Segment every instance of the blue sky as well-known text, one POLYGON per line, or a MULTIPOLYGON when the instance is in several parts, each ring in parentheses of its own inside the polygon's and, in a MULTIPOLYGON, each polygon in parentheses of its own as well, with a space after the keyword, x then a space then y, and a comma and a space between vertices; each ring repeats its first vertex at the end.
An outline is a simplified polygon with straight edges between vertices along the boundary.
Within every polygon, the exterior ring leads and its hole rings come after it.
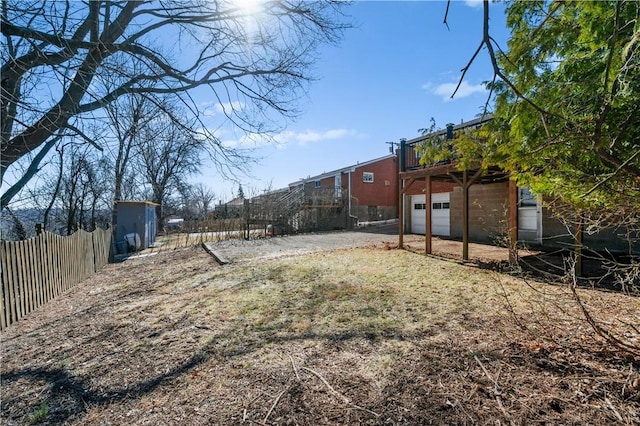
MULTIPOLYGON (((452 0, 448 17, 449 29, 443 23, 446 1, 366 1, 356 0, 346 11, 353 26, 338 45, 322 46, 311 73, 316 79, 298 105, 301 115, 273 138, 279 143, 256 146, 252 154, 258 159, 246 175, 240 174, 233 180, 223 178, 213 165, 205 162, 199 174, 191 179, 192 183, 202 182, 216 193, 216 202, 229 200, 237 194, 239 181, 247 195, 256 195, 266 189, 278 189, 298 180, 388 155, 390 142, 418 137, 418 129, 428 127, 432 116, 439 127, 472 119, 481 113, 488 95, 482 83, 491 79, 493 75, 486 51, 482 51, 467 74, 460 90, 454 100, 450 97, 461 75, 461 70, 469 61, 481 41, 483 8, 480 0, 452 0)), ((220 104, 211 100, 211 94, 203 88, 203 92, 192 94, 200 106, 208 109, 212 117, 204 117, 204 123, 216 129, 217 136, 227 146, 244 148, 241 137, 230 128, 220 125, 220 104)), ((491 2, 491 35, 505 49, 508 32, 505 26, 504 4, 491 2)), ((39 184, 37 176, 30 185, 39 184)), ((6 183, 13 179, 8 173, 6 183)), ((0 189, 6 190, 4 181, 0 189)))
MULTIPOLYGON (((478 1, 452 1, 448 15, 449 30, 443 23, 446 6, 445 1, 357 1, 347 10, 354 24, 338 46, 327 46, 323 48, 313 70, 317 80, 312 83, 308 94, 299 105, 303 113, 275 138, 280 144, 259 147, 254 153, 262 159, 250 170, 250 176, 238 176, 245 193, 284 187, 297 180, 387 155, 390 147, 384 142, 419 136, 417 129, 428 127, 430 118, 434 118, 438 127, 471 119, 481 112, 488 95, 481 83, 493 77, 486 50, 482 51, 467 74, 462 87, 454 99, 449 99, 464 67, 480 44, 482 33, 482 3, 478 1)), ((193 180, 209 185, 223 202, 234 196, 237 190, 237 183, 221 179, 213 168, 203 167, 202 174, 193 180)), ((491 3, 491 33, 504 49, 507 39, 503 4, 491 3)))

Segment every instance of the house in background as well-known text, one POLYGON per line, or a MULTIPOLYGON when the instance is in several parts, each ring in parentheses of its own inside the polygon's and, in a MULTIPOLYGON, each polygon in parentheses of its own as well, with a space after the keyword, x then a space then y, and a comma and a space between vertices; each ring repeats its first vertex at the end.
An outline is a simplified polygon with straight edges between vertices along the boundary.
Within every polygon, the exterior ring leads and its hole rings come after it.
MULTIPOLYGON (((541 198, 533 195, 528 188, 517 187, 509 174, 496 167, 463 171, 459 170, 454 160, 426 166, 420 164, 417 146, 428 137, 456 138, 458 132, 481 127, 492 119, 488 117, 449 126, 445 129, 427 136, 423 136, 401 143, 399 171, 400 189, 402 196, 399 215, 400 234, 399 242, 402 247, 403 233, 425 234, 427 240, 425 249, 430 253, 430 240, 433 235, 463 240, 463 258, 468 259, 468 241, 495 244, 520 242, 541 247, 570 248, 575 245, 576 229, 568 229, 554 214, 541 198)), ((626 230, 621 229, 581 235, 583 245, 594 250, 629 251, 629 241, 625 236, 626 230)))
POLYGON ((337 229, 350 229, 358 223, 391 219, 397 218, 398 190, 398 163, 396 154, 387 156, 349 166, 315 176, 311 176, 289 184, 290 193, 299 195, 306 219, 316 230, 337 229))
POLYGON ((245 197, 237 197, 225 203, 220 202, 220 204, 216 205, 214 209, 215 217, 219 219, 234 218, 238 218, 242 216, 245 204, 245 197))

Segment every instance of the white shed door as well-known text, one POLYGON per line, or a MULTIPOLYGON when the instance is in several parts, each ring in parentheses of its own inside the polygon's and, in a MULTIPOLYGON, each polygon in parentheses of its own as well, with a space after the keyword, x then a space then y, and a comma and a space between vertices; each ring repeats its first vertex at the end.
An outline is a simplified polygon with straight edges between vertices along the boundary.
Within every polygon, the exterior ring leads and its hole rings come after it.
MULTIPOLYGON (((450 236, 450 193, 438 193, 432 195, 432 203, 431 207, 432 221, 432 234, 440 236, 450 236)), ((412 214, 411 221, 411 232, 415 234, 425 234, 426 225, 425 210, 425 195, 416 195, 411 197, 411 210, 412 214)))

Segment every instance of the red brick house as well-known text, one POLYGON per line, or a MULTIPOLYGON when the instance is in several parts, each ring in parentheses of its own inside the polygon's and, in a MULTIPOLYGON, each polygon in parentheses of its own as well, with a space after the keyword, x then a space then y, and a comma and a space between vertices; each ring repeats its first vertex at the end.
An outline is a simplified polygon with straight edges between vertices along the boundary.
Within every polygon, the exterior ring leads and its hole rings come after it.
POLYGON ((304 193, 305 204, 310 208, 315 208, 318 215, 322 215, 319 209, 325 209, 325 217, 334 216, 335 220, 332 225, 322 227, 345 228, 351 228, 356 222, 366 222, 393 219, 397 218, 398 192, 398 163, 396 154, 386 156, 303 179, 289 184, 290 191, 300 191, 304 193), (326 210, 333 208, 333 211, 326 210))

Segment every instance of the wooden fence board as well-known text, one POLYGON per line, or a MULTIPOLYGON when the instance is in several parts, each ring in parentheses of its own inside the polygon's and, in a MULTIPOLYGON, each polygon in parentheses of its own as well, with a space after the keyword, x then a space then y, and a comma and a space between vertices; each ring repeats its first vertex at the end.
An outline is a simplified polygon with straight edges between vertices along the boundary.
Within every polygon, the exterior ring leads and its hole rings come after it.
POLYGON ((23 245, 21 242, 17 242, 16 246, 17 260, 17 270, 19 274, 19 280, 18 293, 20 298, 21 312, 21 317, 24 316, 28 309, 28 286, 27 271, 26 266, 24 260, 23 245))
POLYGON ((36 237, 33 242, 32 249, 32 260, 34 267, 33 273, 36 286, 36 306, 39 307, 44 304, 43 289, 41 278, 41 273, 43 266, 41 263, 40 254, 40 243, 41 239, 38 237, 36 237))
POLYGON ((2 299, 0 302, 2 305, 2 316, 0 320, 0 326, 3 330, 11 322, 9 317, 10 313, 10 309, 7 284, 9 283, 6 256, 6 251, 5 242, 1 240, 0 245, 0 262, 2 286, 2 299))
POLYGON ((30 312, 93 275, 108 262, 112 234, 111 230, 97 229, 91 233, 81 230, 70 236, 64 237, 45 232, 32 239, 21 241, 0 241, 0 329, 4 329, 30 312))
POLYGON ((60 268, 59 259, 61 247, 60 246, 58 237, 54 235, 50 235, 51 237, 52 250, 50 254, 52 258, 52 273, 54 274, 53 289, 53 296, 54 298, 59 295, 60 277, 60 268))
POLYGON ((64 290, 65 292, 72 287, 75 283, 75 278, 73 264, 72 260, 75 256, 74 248, 78 241, 77 235, 75 234, 71 235, 71 237, 74 240, 65 239, 66 251, 66 256, 65 260, 67 277, 64 290))
POLYGON ((53 298, 53 288, 55 281, 53 272, 52 249, 53 251, 51 234, 46 232, 42 234, 44 238, 43 257, 43 263, 45 266, 44 272, 47 285, 46 286, 46 300, 48 301, 53 298))
POLYGON ((16 315, 16 321, 22 317, 21 304, 20 299, 21 301, 20 290, 18 284, 21 279, 19 265, 19 252, 18 247, 19 246, 15 245, 11 247, 10 255, 13 268, 13 279, 12 284, 14 296, 14 300, 16 315))
POLYGON ((7 313, 7 325, 15 321, 16 321, 15 296, 14 297, 13 281, 14 271, 12 263, 12 259, 10 255, 10 250, 11 248, 8 243, 5 246, 5 257, 4 261, 6 265, 7 271, 8 282, 3 284, 3 291, 6 286, 6 293, 9 306, 7 313))
POLYGON ((40 268, 39 267, 40 278, 41 292, 41 296, 42 304, 46 304, 49 300, 48 295, 48 281, 46 277, 47 271, 47 266, 46 261, 44 255, 46 248, 46 234, 42 233, 38 237, 39 241, 37 254, 38 256, 40 268))
POLYGON ((93 254, 93 260, 94 272, 99 268, 98 263, 99 265, 99 259, 98 261, 100 247, 99 246, 98 235, 100 235, 96 232, 93 232, 91 238, 91 243, 93 254))
POLYGON ((13 295, 15 307, 16 320, 20 319, 22 315, 21 312, 21 301, 20 290, 17 284, 22 280, 21 273, 19 267, 19 248, 17 245, 13 245, 9 253, 11 263, 13 268, 12 273, 13 278, 12 279, 13 295))
POLYGON ((32 274, 32 268, 30 256, 29 254, 30 250, 30 240, 25 240, 21 242, 21 248, 23 257, 24 275, 26 280, 25 303, 25 313, 31 312, 34 308, 34 294, 32 274))
POLYGON ((30 311, 36 310, 39 306, 38 284, 36 276, 37 272, 37 266, 36 259, 34 253, 35 243, 34 239, 25 241, 25 249, 29 267, 29 275, 31 283, 31 307, 30 311))
POLYGON ((31 293, 30 302, 31 305, 29 311, 32 311, 38 308, 38 289, 36 281, 36 272, 35 257, 33 254, 34 241, 31 238, 30 240, 26 240, 24 246, 27 258, 27 263, 29 266, 29 280, 31 283, 29 289, 31 293))
POLYGON ((58 290, 59 282, 59 264, 58 259, 60 246, 59 248, 58 240, 55 235, 49 234, 50 239, 51 247, 49 254, 51 258, 51 264, 53 277, 52 288, 53 293, 52 296, 54 298, 59 294, 58 290))
POLYGON ((56 297, 61 293, 62 285, 62 264, 61 259, 63 254, 62 252, 63 248, 62 243, 62 237, 58 237, 54 238, 55 252, 54 250, 56 279, 55 284, 55 293, 54 297, 56 297))
POLYGON ((19 320, 23 317, 26 311, 27 306, 26 299, 26 289, 24 285, 26 283, 25 274, 26 276, 25 266, 23 261, 22 246, 21 244, 17 243, 15 252, 16 254, 16 269, 18 280, 14 285, 14 287, 18 296, 20 309, 19 310, 19 320))
POLYGON ((17 319, 14 290, 13 286, 14 280, 14 270, 10 253, 12 246, 7 242, 5 242, 5 257, 3 260, 6 266, 2 267, 7 269, 7 282, 3 284, 3 291, 6 287, 6 291, 5 296, 7 299, 9 306, 7 313, 7 325, 17 320, 17 319))
POLYGON ((92 234, 85 231, 84 237, 84 246, 85 250, 83 258, 84 260, 84 274, 83 281, 91 276, 95 273, 94 269, 95 257, 92 234))
POLYGON ((56 253, 57 247, 55 243, 54 235, 49 233, 44 233, 47 237, 47 249, 45 254, 47 259, 46 260, 49 267, 49 271, 48 271, 50 282, 49 287, 51 292, 50 297, 52 300, 56 295, 57 272, 56 261, 56 253))
POLYGON ((65 239, 64 241, 66 248, 65 267, 67 279, 65 283, 64 291, 65 292, 75 284, 75 277, 73 265, 71 261, 75 256, 75 252, 74 249, 78 241, 77 234, 74 233, 69 239, 65 239))
POLYGON ((61 272, 60 276, 61 280, 60 293, 66 291, 66 287, 69 280, 70 271, 69 271, 67 259, 70 255, 68 252, 68 239, 61 239, 60 242, 61 249, 60 258, 61 272))
POLYGON ((21 256, 21 262, 22 278, 24 283, 21 287, 24 297, 24 301, 23 316, 32 310, 32 282, 30 274, 30 269, 28 253, 28 245, 26 240, 19 242, 19 248, 21 256))
POLYGON ((63 257, 62 255, 63 271, 62 277, 63 281, 62 292, 65 292, 70 287, 70 283, 72 279, 72 272, 71 267, 69 260, 72 254, 71 251, 71 244, 73 236, 73 235, 60 241, 63 246, 63 257))
POLYGON ((38 288, 37 281, 36 277, 37 269, 36 259, 34 253, 35 241, 33 239, 25 241, 25 249, 29 267, 29 276, 31 283, 31 311, 35 310, 39 307, 38 300, 39 299, 38 292, 38 288))
POLYGON ((80 247, 82 243, 81 232, 83 231, 79 231, 74 233, 76 240, 73 242, 76 244, 69 244, 69 248, 71 253, 69 259, 69 267, 71 272, 72 278, 71 282, 68 288, 75 286, 79 281, 80 276, 81 272, 81 262, 73 262, 72 259, 79 259, 78 254, 80 247))
POLYGON ((15 320, 22 318, 20 299, 20 292, 18 284, 20 281, 20 272, 18 268, 19 263, 17 247, 16 245, 13 245, 9 253, 13 269, 12 272, 12 282, 13 304, 15 308, 15 320))
POLYGON ((64 282, 63 277, 63 271, 64 265, 62 261, 64 254, 64 250, 63 239, 64 238, 60 237, 56 239, 56 244, 58 248, 56 254, 57 252, 57 259, 56 263, 58 279, 57 277, 57 297, 62 291, 64 282))

